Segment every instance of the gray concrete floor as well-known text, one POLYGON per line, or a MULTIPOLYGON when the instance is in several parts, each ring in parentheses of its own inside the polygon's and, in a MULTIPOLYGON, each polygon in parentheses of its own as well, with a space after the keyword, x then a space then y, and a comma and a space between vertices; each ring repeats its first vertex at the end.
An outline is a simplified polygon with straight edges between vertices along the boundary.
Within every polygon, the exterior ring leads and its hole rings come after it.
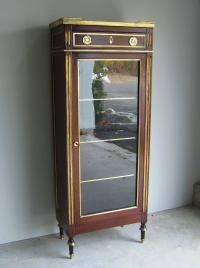
POLYGON ((144 244, 139 243, 140 234, 138 230, 139 224, 128 225, 123 228, 119 227, 80 235, 75 238, 76 245, 74 258, 70 260, 66 258, 68 251, 66 237, 64 241, 59 240, 57 235, 53 235, 0 245, 0 268, 7 268, 13 267, 18 268, 45 268, 68 267, 73 268, 77 267, 84 268, 109 268, 113 267, 118 268, 148 268, 155 268, 159 267, 176 268, 200 268, 200 209, 192 207, 184 207, 150 215, 149 217, 147 234, 144 244))

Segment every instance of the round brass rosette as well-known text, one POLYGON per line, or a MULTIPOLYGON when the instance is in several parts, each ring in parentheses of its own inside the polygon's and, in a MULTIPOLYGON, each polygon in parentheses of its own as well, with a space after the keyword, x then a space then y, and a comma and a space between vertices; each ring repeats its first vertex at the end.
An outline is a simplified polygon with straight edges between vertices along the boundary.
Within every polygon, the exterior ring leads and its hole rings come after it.
POLYGON ((137 46, 138 40, 136 37, 131 37, 129 40, 129 44, 134 47, 137 46))
POLYGON ((83 38, 83 43, 86 45, 90 45, 91 43, 91 37, 89 35, 85 35, 83 38))

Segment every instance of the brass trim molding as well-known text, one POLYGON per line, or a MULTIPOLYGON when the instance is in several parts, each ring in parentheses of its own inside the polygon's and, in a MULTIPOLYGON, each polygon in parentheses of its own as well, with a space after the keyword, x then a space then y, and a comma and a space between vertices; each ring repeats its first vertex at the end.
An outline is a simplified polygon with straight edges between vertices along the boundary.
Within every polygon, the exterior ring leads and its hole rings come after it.
MULTIPOLYGON (((136 184, 137 190, 137 200, 136 203, 138 208, 139 206, 139 191, 140 175, 140 157, 141 153, 140 138, 141 130, 141 126, 140 121, 141 123, 141 117, 139 109, 138 110, 138 121, 137 123, 138 133, 137 148, 138 146, 137 161, 137 186, 136 184)), ((139 104, 140 100, 140 82, 138 85, 138 102, 137 104, 139 108, 140 102, 139 104)), ((140 59, 139 64, 139 78, 141 75, 142 61, 140 59)), ((140 79, 139 81, 141 81, 140 79)))
POLYGON ((148 203, 148 192, 149 172, 149 164, 150 144, 150 129, 151 109, 151 81, 152 63, 152 59, 151 55, 148 55, 147 58, 146 80, 146 101, 145 128, 145 151, 144 158, 145 156, 144 163, 144 181, 143 200, 143 212, 145 212, 147 211, 148 203))
MULTIPOLYGON (((70 151, 69 150, 69 134, 67 130, 68 130, 70 126, 69 123, 69 87, 69 58, 67 55, 65 58, 65 65, 66 83, 66 119, 66 142, 66 152, 70 151)), ((68 156, 67 159, 67 177, 68 181, 67 185, 68 199, 68 220, 70 224, 71 222, 71 194, 70 179, 69 179, 71 175, 70 170, 70 160, 68 156)))
POLYGON ((102 21, 94 21, 86 20, 79 18, 61 18, 49 24, 50 29, 57 27, 64 24, 65 25, 71 24, 72 25, 80 25, 99 26, 111 26, 128 27, 135 27, 154 28, 156 23, 148 21, 129 22, 120 22, 102 21))
POLYGON ((71 71, 72 65, 72 57, 73 56, 70 55, 66 56, 66 106, 67 104, 66 111, 67 123, 66 127, 67 139, 67 148, 66 148, 68 153, 67 164, 68 184, 68 216, 69 224, 73 224, 74 222, 74 201, 73 180, 73 176, 72 147, 72 111, 71 113, 72 105, 72 69, 71 71))
POLYGON ((69 32, 65 31, 65 47, 68 47, 68 40, 69 42, 68 37, 68 33, 69 32))
POLYGON ((151 47, 152 45, 152 33, 148 33, 147 36, 147 44, 146 42, 147 47, 151 47))
MULTIPOLYGON (((77 77, 78 75, 77 79, 78 85, 77 84, 78 88, 78 101, 77 99, 78 105, 77 104, 78 112, 78 143, 80 144, 80 119, 79 121, 80 117, 80 101, 79 103, 80 97, 80 77, 79 73, 80 69, 80 61, 81 60, 77 59, 77 77)), ((81 194, 82 196, 81 189, 81 172, 80 155, 80 147, 79 145, 78 152, 79 155, 78 156, 79 161, 78 165, 79 171, 79 179, 78 177, 79 183, 79 213, 81 217, 81 197, 82 199, 81 194)))
POLYGON ((73 35, 73 47, 110 47, 115 48, 113 47, 126 48, 132 48, 130 47, 139 48, 145 48, 147 43, 147 35, 145 34, 137 34, 131 33, 133 34, 117 33, 107 33, 89 32, 74 32, 73 35), (92 44, 92 37, 90 36, 107 36, 111 38, 112 36, 112 42, 108 41, 109 44, 99 44, 101 45, 96 44, 92 44), (126 45, 114 45, 112 44, 114 40, 113 37, 114 36, 121 36, 130 37, 130 38, 127 43, 129 43, 126 45), (83 39, 83 44, 76 44, 76 40, 75 39, 76 35, 79 35, 84 36, 83 39), (142 45, 140 46, 135 43, 135 39, 138 41, 137 37, 143 37, 144 39, 144 45, 142 45), (134 47, 132 44, 131 46, 130 40, 134 40, 134 47), (85 41, 84 39, 85 37, 85 41))
POLYGON ((51 61, 52 75, 52 98, 53 114, 53 129, 54 145, 54 166, 55 186, 55 206, 57 210, 59 208, 58 201, 58 193, 57 181, 58 183, 57 174, 57 160, 56 153, 57 149, 56 142, 56 135, 55 118, 55 101, 54 97, 55 93, 54 78, 53 66, 52 61, 53 63, 53 56, 51 61))
POLYGON ((73 53, 86 52, 84 53, 90 52, 107 53, 153 53, 153 50, 135 50, 129 49, 131 50, 114 49, 68 49, 70 50, 65 49, 61 49, 59 50, 52 50, 51 53, 56 53, 73 52, 73 53))
POLYGON ((71 34, 69 30, 68 32, 68 44, 69 48, 71 44, 71 34))
MULTIPOLYGON (((69 105, 70 111, 70 146, 70 161, 71 167, 70 165, 71 175, 70 179, 71 187, 71 224, 75 223, 74 222, 74 195, 73 178, 73 161, 72 142, 73 144, 72 137, 72 126, 73 122, 72 115, 73 117, 72 110, 72 89, 73 91, 72 83, 73 79, 72 78, 72 55, 69 55, 69 97, 70 107, 69 105)), ((70 44, 70 39, 69 41, 69 46, 70 44)))

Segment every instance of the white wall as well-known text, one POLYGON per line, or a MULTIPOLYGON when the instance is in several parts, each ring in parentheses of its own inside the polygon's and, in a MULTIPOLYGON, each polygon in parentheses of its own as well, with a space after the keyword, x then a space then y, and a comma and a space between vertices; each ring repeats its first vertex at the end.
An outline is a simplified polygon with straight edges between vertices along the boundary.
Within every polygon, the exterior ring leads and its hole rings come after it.
POLYGON ((183 205, 191 202, 192 185, 199 175, 198 151, 200 147, 196 142, 199 129, 198 107, 199 87, 198 79, 199 71, 199 59, 196 53, 199 49, 198 29, 200 7, 198 0, 142 0, 138 1, 134 0, 67 0, 0 0, 0 132, 0 243, 53 233, 57 230, 54 209, 53 186, 52 136, 50 78, 49 38, 48 23, 62 16, 75 17, 82 17, 87 19, 124 21, 129 20, 152 20, 156 22, 154 43, 155 47, 153 75, 152 128, 149 207, 151 211, 158 211, 183 205))

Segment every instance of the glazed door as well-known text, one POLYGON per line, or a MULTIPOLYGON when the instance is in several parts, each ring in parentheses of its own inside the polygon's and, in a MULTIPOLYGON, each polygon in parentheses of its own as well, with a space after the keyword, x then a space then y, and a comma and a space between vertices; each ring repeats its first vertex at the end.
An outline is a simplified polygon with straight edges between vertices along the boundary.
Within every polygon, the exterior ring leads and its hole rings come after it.
POLYGON ((140 199, 139 199, 141 183, 139 177, 138 166, 139 160, 138 156, 139 152, 139 132, 140 110, 142 112, 139 107, 141 94, 142 84, 140 79, 144 65, 144 58, 132 55, 119 57, 115 56, 104 57, 95 55, 95 57, 77 57, 75 67, 77 71, 78 80, 77 89, 77 105, 78 109, 77 114, 78 118, 77 140, 78 148, 74 150, 78 155, 78 169, 76 183, 79 199, 76 209, 80 218, 88 218, 116 212, 138 209, 140 205, 140 199))

